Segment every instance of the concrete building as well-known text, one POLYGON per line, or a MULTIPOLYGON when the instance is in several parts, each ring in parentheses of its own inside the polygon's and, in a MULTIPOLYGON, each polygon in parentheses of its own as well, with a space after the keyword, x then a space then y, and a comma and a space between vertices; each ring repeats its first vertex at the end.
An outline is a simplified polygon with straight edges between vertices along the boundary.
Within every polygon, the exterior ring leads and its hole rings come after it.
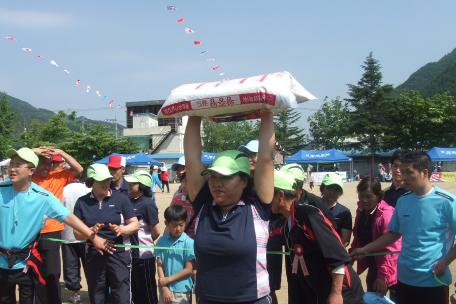
POLYGON ((149 100, 151 101, 126 102, 127 127, 123 131, 123 135, 129 137, 141 147, 142 152, 151 154, 156 153, 183 153, 183 139, 187 118, 158 118, 157 115, 165 100, 149 100))

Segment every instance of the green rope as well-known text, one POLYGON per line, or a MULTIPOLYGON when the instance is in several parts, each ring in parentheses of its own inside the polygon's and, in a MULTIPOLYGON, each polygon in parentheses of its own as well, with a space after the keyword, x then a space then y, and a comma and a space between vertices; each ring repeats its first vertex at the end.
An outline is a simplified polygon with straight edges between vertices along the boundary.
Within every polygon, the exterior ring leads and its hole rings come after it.
MULTIPOLYGON (((181 250, 185 251, 188 250, 192 252, 193 248, 180 248, 168 247, 152 246, 142 245, 120 244, 114 244, 114 247, 119 248, 124 248, 145 249, 149 249, 170 250, 181 250)), ((65 240, 56 238, 43 238, 49 241, 59 242, 65 244, 70 244, 75 242, 69 242, 65 240)), ((288 252, 276 251, 267 251, 267 254, 282 255, 290 255, 290 253, 288 252)), ((79 241, 76 243, 83 243, 86 241, 79 241)))

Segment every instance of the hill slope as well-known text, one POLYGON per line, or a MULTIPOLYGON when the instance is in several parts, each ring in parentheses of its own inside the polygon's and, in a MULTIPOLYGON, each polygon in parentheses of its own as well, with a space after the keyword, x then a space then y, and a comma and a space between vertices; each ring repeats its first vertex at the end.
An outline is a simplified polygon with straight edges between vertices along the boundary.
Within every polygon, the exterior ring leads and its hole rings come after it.
POLYGON ((456 48, 452 52, 446 55, 436 62, 432 62, 425 65, 412 74, 405 82, 396 88, 397 91, 406 90, 416 90, 421 92, 425 96, 431 96, 440 93, 449 92, 452 96, 456 96, 456 48))
MULTIPOLYGON (((49 110, 41 108, 37 108, 28 103, 24 101, 11 96, 0 92, 0 99, 6 96, 10 110, 17 113, 16 126, 16 134, 21 133, 24 127, 29 128, 33 120, 46 121, 52 117, 55 113, 49 110)), ((77 117, 75 121, 69 122, 69 128, 75 130, 79 130, 84 121, 85 124, 99 124, 108 126, 110 130, 114 132, 115 128, 114 124, 102 121, 92 120, 81 116, 77 117)), ((123 130, 124 126, 118 124, 119 134, 123 130)))

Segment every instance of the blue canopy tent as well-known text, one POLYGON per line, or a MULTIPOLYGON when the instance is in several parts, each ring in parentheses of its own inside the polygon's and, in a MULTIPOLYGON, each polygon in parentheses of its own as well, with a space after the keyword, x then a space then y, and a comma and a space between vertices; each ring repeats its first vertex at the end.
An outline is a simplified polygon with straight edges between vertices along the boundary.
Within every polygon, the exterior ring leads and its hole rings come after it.
POLYGON ((434 147, 428 151, 428 154, 433 162, 444 161, 456 161, 456 148, 448 148, 434 147))
MULTIPOLYGON (((157 159, 178 159, 185 155, 182 153, 159 153, 157 154, 152 154, 151 156, 157 159)), ((201 162, 205 165, 211 165, 214 160, 217 153, 209 152, 203 152, 205 151, 201 152, 201 162)))
POLYGON ((289 157, 285 158, 285 163, 329 163, 350 162, 353 160, 344 154, 344 153, 338 150, 334 149, 329 150, 301 150, 289 157))
POLYGON ((317 172, 318 170, 318 163, 333 163, 350 162, 350 173, 353 177, 353 166, 352 159, 346 155, 341 151, 333 148, 329 150, 301 150, 289 157, 285 158, 285 163, 298 163, 317 164, 317 172))
POLYGON ((97 161, 95 161, 95 163, 99 163, 106 164, 108 163, 109 156, 113 155, 117 155, 124 156, 126 159, 126 165, 134 166, 137 165, 147 165, 151 166, 155 165, 159 166, 161 164, 150 156, 150 155, 142 153, 132 154, 124 154, 114 153, 101 159, 97 161))
POLYGON ((205 165, 211 165, 213 162, 217 154, 218 153, 212 152, 204 152, 204 150, 201 154, 201 162, 205 165))

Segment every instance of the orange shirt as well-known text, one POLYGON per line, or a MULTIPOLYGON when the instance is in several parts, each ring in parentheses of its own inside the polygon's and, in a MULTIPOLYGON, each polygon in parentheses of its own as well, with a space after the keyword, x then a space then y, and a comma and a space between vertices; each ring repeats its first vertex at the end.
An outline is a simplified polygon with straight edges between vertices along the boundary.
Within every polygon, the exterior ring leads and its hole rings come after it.
MULTIPOLYGON (((75 178, 71 171, 67 169, 57 169, 50 172, 47 177, 33 176, 32 181, 41 187, 50 192, 62 202, 63 202, 63 188, 74 180, 75 178)), ((64 224, 54 219, 47 219, 41 231, 43 233, 62 231, 64 228, 64 224)))

